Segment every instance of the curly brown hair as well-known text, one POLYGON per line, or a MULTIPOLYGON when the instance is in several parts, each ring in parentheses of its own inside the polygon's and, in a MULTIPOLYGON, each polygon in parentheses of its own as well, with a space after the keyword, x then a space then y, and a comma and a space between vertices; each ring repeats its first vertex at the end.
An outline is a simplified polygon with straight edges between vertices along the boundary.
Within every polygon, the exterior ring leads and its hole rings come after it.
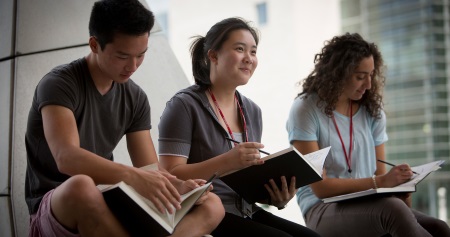
POLYGON ((366 107, 368 113, 373 117, 379 117, 382 109, 382 90, 384 86, 385 80, 383 72, 383 60, 380 52, 375 44, 367 42, 357 33, 347 33, 343 35, 333 37, 330 41, 326 41, 320 53, 316 54, 314 60, 315 66, 313 71, 309 74, 307 78, 297 84, 302 85, 303 91, 297 96, 306 98, 307 96, 316 93, 319 98, 317 106, 324 107, 324 111, 327 116, 331 117, 339 97, 343 93, 345 82, 350 79, 353 73, 363 59, 372 56, 374 61, 374 69, 371 84, 371 89, 367 91, 360 100, 355 102, 366 107))

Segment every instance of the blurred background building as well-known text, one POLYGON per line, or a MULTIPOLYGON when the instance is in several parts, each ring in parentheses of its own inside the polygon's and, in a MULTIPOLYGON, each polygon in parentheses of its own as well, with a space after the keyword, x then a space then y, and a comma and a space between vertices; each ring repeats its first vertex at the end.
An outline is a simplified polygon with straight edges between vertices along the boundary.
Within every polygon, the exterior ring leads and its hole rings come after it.
POLYGON ((445 193, 450 187, 450 145, 450 128, 449 124, 450 116, 449 104, 450 98, 450 1, 446 0, 381 0, 377 1, 361 0, 341 0, 342 32, 359 32, 366 38, 377 43, 383 55, 387 68, 387 79, 385 89, 385 107, 388 119, 387 128, 389 139, 386 145, 387 159, 395 163, 401 163, 406 162, 412 165, 416 165, 435 160, 446 160, 441 170, 429 177, 418 186, 418 190, 413 197, 413 204, 414 208, 437 217, 448 220, 444 206, 448 208, 449 198, 445 193), (441 194, 441 207, 439 208, 438 189, 441 194))

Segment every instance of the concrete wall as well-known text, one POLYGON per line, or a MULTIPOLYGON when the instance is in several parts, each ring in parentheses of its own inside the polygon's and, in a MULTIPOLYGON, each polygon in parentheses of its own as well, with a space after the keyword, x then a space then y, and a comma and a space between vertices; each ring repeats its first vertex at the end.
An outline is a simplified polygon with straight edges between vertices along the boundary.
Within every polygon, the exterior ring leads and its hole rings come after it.
MULTIPOLYGON (((89 53, 88 43, 88 23, 90 11, 94 1, 88 0, 42 0, 38 1, 28 0, 1 0, 0 5, 0 31, 2 35, 0 39, 0 170, 0 236, 28 236, 29 215, 24 199, 24 185, 26 165, 26 153, 24 143, 24 138, 28 114, 34 90, 38 82, 51 68, 84 56, 89 53)), ((158 136, 157 126, 166 102, 176 91, 189 85, 188 81, 170 48, 166 39, 160 32, 161 28, 157 26, 152 30, 148 51, 145 59, 139 70, 134 74, 133 78, 144 90, 148 95, 151 107, 153 129, 151 133, 155 144, 158 136)), ((115 156, 118 162, 130 164, 129 157, 123 140, 115 150, 115 156)))

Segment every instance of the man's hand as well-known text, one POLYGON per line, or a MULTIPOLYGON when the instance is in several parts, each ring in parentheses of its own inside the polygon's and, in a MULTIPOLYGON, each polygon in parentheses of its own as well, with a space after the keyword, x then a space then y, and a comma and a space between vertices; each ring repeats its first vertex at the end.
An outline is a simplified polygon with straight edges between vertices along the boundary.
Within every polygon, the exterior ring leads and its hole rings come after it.
POLYGON ((181 201, 181 197, 175 186, 171 183, 169 179, 176 179, 176 177, 171 175, 167 173, 163 173, 159 171, 146 171, 136 168, 137 175, 129 185, 133 187, 137 192, 151 201, 157 208, 161 213, 164 213, 166 208, 169 213, 173 214, 173 208, 180 209, 181 207, 180 203, 181 201))
MULTIPOLYGON (((173 184, 180 194, 184 194, 194 189, 204 185, 206 184, 206 180, 200 179, 191 179, 184 181, 176 178, 175 176, 169 175, 168 177, 169 181, 173 184)), ((201 198, 200 198, 196 201, 196 205, 199 205, 206 201, 208 196, 206 195, 213 189, 212 184, 203 194, 201 198)))

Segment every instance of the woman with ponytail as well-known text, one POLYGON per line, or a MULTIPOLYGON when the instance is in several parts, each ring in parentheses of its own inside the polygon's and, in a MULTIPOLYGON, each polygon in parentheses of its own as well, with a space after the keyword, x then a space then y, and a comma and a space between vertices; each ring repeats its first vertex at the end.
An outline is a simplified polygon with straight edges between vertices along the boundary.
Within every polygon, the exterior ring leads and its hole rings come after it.
MULTIPOLYGON (((159 125, 159 155, 162 166, 178 178, 198 178, 207 179, 214 173, 221 175, 227 172, 253 165, 263 164, 258 149, 263 148, 261 143, 262 127, 261 110, 255 103, 238 92, 235 88, 247 84, 258 64, 256 53, 259 40, 258 32, 241 18, 228 18, 217 23, 210 29, 205 37, 197 36, 191 45, 192 67, 195 84, 177 93, 167 104, 159 125), (231 142, 227 139, 232 139, 240 143, 231 142)), ((274 236, 278 237, 291 236, 319 236, 307 228, 274 215, 262 209, 253 203, 248 203, 219 179, 215 179, 213 190, 221 199, 226 212, 224 219, 211 235, 218 236, 274 236)), ((283 186, 277 187, 272 179, 266 186, 271 199, 259 201, 280 208, 284 207, 295 194, 295 179, 290 177, 280 177, 283 186), (286 178, 291 180, 288 188, 286 178)))

